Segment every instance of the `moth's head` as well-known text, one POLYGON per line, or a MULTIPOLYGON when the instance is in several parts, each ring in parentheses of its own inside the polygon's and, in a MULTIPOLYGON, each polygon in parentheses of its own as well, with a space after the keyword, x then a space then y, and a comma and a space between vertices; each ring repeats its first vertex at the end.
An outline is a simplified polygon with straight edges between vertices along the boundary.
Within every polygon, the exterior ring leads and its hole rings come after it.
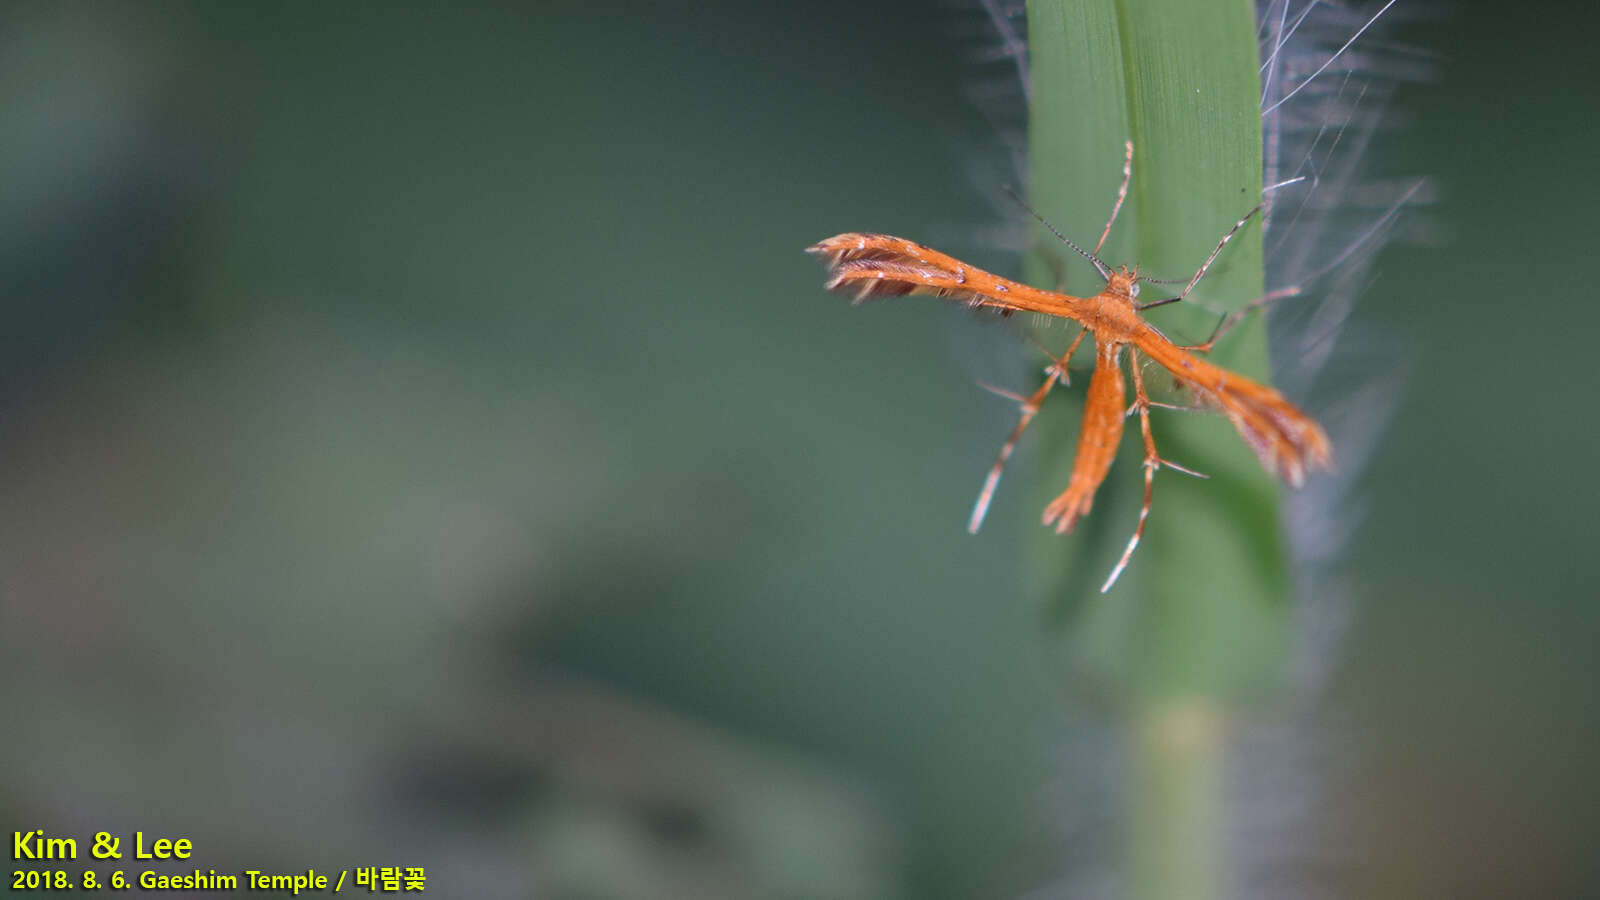
POLYGON ((1136 269, 1131 269, 1124 265, 1110 272, 1107 280, 1106 293, 1126 298, 1131 301, 1136 299, 1139 295, 1139 277, 1136 269))

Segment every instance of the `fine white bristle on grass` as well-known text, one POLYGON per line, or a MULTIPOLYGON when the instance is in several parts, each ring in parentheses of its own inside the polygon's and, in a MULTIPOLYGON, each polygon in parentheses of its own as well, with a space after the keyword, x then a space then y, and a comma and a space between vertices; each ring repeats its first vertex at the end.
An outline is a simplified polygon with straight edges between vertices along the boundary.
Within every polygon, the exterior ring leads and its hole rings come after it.
MULTIPOLYGON (((1245 723, 1230 756, 1226 847, 1236 879, 1231 896, 1252 897, 1317 897, 1338 889, 1337 871, 1349 861, 1336 832, 1327 828, 1331 769, 1346 755, 1318 697, 1337 661, 1351 604, 1342 580, 1350 539, 1362 525, 1361 479, 1403 397, 1411 354, 1399 339, 1363 322, 1361 304, 1381 275, 1374 264, 1389 243, 1426 234, 1427 210, 1437 191, 1424 176, 1382 171, 1376 151, 1406 124, 1392 109, 1397 90, 1434 78, 1436 58, 1402 38, 1438 15, 1429 0, 1262 0, 1257 4, 1263 138, 1263 244, 1266 291, 1283 297, 1266 308, 1274 384, 1325 426, 1337 451, 1338 471, 1309 479, 1300 491, 1285 491, 1284 521, 1297 572, 1291 700, 1273 720, 1245 723), (1321 886, 1305 872, 1334 876, 1321 886)), ((1018 253, 1030 249, 1025 215, 996 188, 997 182, 1025 183, 1026 115, 1030 90, 1025 20, 1021 2, 967 0, 960 46, 973 73, 969 96, 993 125, 999 152, 968 167, 1001 223, 945 230, 956 242, 1018 253)), ((1126 895, 1127 886, 1106 859, 1116 856, 1115 838, 1128 812, 1108 795, 1122 764, 1116 735, 1074 725, 1074 770, 1057 786, 1063 826, 1071 832, 1060 861, 1061 879, 1028 893, 1029 898, 1126 895)), ((1016 397, 1027 393, 1021 378, 1003 382, 1016 397)), ((1026 436, 1011 464, 1026 464, 1026 436)), ((1055 353, 1066 339, 1044 332, 1055 353)))

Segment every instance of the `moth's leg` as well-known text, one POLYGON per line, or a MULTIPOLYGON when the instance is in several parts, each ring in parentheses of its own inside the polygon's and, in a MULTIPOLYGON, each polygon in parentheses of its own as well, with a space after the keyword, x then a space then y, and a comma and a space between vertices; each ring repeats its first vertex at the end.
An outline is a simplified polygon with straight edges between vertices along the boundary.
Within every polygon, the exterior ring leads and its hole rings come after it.
POLYGON ((1101 589, 1101 593, 1108 592, 1123 572, 1142 536, 1152 504, 1153 486, 1153 477, 1161 462, 1154 443, 1149 418, 1150 401, 1142 377, 1140 356, 1137 351, 1130 348, 1130 363, 1135 389, 1134 408, 1138 411, 1145 454, 1143 467, 1144 477, 1144 496, 1137 526, 1122 555, 1101 589))
POLYGON ((1053 362, 1048 368, 1046 380, 1031 396, 1026 398, 990 387, 989 389, 1018 401, 1021 409, 1021 419, 1003 446, 996 461, 988 473, 969 520, 968 531, 975 534, 980 528, 996 490, 1004 468, 1020 438, 1038 411, 1043 401, 1058 380, 1062 383, 1067 383, 1067 363, 1089 330, 1081 329, 1064 354, 1057 358, 1051 354, 1053 362))
POLYGON ((1122 181, 1113 209, 1100 238, 1093 251, 1095 255, 1099 254, 1125 201, 1128 192, 1131 179, 1131 170, 1133 154, 1133 142, 1129 139, 1125 144, 1125 158, 1122 181))
POLYGON ((1202 353, 1209 353, 1219 339, 1241 322, 1248 314, 1278 300, 1299 295, 1302 287, 1296 285, 1267 293, 1253 300, 1234 311, 1223 315, 1209 338, 1201 344, 1180 347, 1185 350, 1202 353))

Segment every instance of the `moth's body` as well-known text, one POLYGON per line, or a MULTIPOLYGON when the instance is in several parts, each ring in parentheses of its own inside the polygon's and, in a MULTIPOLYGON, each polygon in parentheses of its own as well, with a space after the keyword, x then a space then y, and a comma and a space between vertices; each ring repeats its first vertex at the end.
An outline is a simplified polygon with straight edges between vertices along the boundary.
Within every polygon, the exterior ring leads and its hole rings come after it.
MULTIPOLYGON (((1178 297, 1140 307, 1138 271, 1124 266, 1114 269, 1067 241, 1094 264, 1107 282, 1103 290, 1089 298, 1031 287, 993 274, 906 239, 881 234, 843 233, 806 249, 827 258, 830 290, 854 289, 858 303, 875 297, 931 294, 1006 313, 1026 311, 1078 321, 1084 329, 1050 369, 1045 383, 1029 398, 1018 397, 1023 418, 1002 449, 976 504, 968 529, 976 531, 1014 445, 1055 383, 1066 380, 1066 361, 1086 335, 1094 335, 1095 357, 1073 469, 1067 488, 1044 510, 1043 523, 1066 533, 1091 509, 1094 494, 1107 475, 1131 411, 1139 412, 1144 454, 1145 499, 1136 531, 1102 591, 1114 583, 1140 539, 1150 508, 1153 473, 1162 466, 1196 474, 1158 456, 1148 417, 1152 405, 1143 383, 1141 354, 1168 370, 1179 385, 1194 393, 1196 405, 1216 409, 1227 418, 1268 471, 1299 487, 1307 470, 1331 466, 1331 444, 1318 424, 1271 388, 1210 363, 1195 354, 1208 352, 1226 328, 1265 297, 1226 318, 1209 341, 1194 347, 1179 347, 1143 318, 1141 309, 1182 299, 1198 283, 1222 249, 1259 206, 1231 229, 1178 297), (1135 388, 1135 400, 1130 409, 1120 362, 1126 353, 1135 388)), ((1131 170, 1132 147, 1129 143, 1121 193, 1096 251, 1103 245, 1126 193, 1131 170)))
MULTIPOLYGON (((1141 514, 1140 530, 1148 513, 1149 478, 1160 465, 1183 469, 1157 456, 1147 418, 1152 404, 1144 390, 1140 354, 1168 369, 1178 384, 1194 393, 1197 405, 1216 409, 1227 417, 1266 469, 1298 487, 1308 468, 1325 468, 1331 464, 1331 448, 1320 426, 1269 387, 1205 361, 1190 351, 1208 352, 1211 343, 1193 348, 1179 347, 1143 318, 1138 302, 1138 273, 1125 267, 1111 270, 1104 290, 1089 298, 1041 289, 1000 277, 909 240, 881 234, 846 233, 825 240, 807 250, 827 257, 831 275, 829 289, 855 289, 858 302, 872 298, 924 293, 962 300, 972 306, 1008 312, 1026 311, 1075 320, 1095 339, 1095 365, 1088 388, 1077 453, 1068 486, 1044 511, 1043 522, 1065 534, 1091 509, 1094 494, 1107 475, 1121 439, 1128 408, 1121 361, 1129 353, 1146 453, 1147 503, 1141 514)), ((1008 443, 983 492, 973 518, 974 531, 1011 447, 1056 379, 1065 377, 1065 357, 1061 358, 1038 393, 1024 404, 1024 421, 1008 443)), ((1129 554, 1139 539, 1138 532, 1129 544, 1129 554)))

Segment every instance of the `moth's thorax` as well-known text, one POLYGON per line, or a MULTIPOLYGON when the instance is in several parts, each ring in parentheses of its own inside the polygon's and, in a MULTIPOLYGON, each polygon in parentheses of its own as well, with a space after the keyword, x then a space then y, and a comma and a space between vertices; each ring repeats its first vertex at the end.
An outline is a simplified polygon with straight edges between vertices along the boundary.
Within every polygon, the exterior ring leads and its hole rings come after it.
POLYGON ((1138 292, 1137 272, 1124 267, 1112 271, 1105 287, 1098 295, 1086 299, 1083 308, 1084 315, 1082 320, 1086 326, 1097 332, 1097 338, 1103 342, 1120 342, 1126 340, 1126 335, 1139 326, 1141 320, 1136 299, 1138 292))

